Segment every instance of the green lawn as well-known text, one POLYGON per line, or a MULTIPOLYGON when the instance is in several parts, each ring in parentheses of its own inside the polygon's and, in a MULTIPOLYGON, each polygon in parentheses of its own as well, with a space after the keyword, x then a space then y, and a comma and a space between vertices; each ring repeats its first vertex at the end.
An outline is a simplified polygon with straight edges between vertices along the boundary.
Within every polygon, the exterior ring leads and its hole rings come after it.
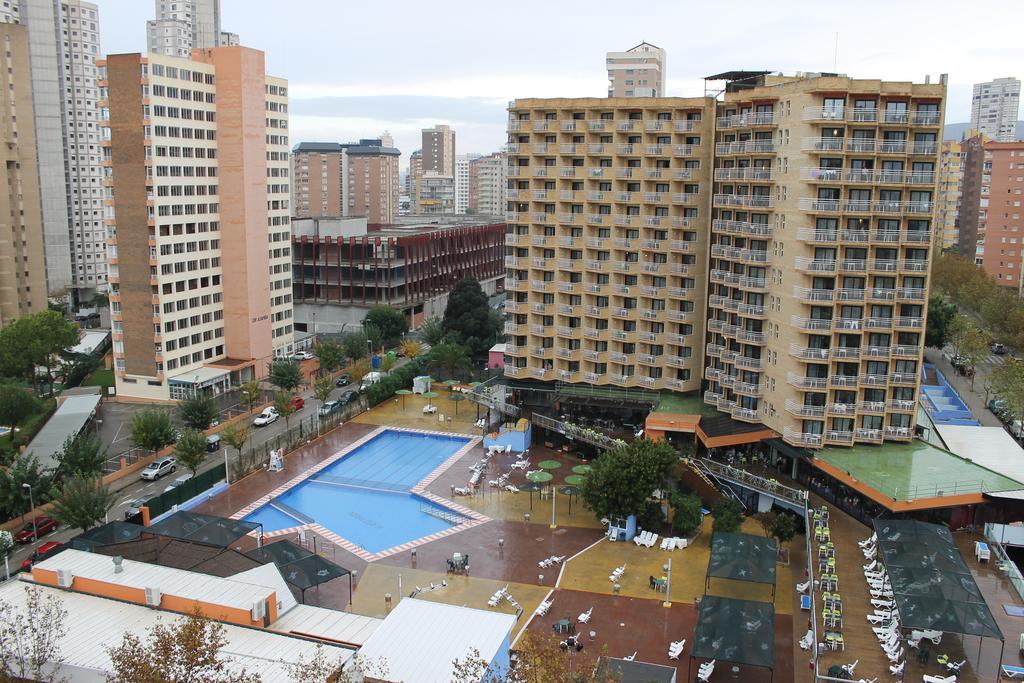
POLYGON ((113 369, 98 369, 86 378, 81 385, 86 386, 98 386, 103 387, 103 394, 106 395, 107 391, 106 387, 114 386, 115 382, 113 369))
POLYGON ((683 394, 674 392, 662 392, 655 412, 696 415, 713 417, 721 414, 717 409, 704 403, 702 396, 698 393, 683 394))

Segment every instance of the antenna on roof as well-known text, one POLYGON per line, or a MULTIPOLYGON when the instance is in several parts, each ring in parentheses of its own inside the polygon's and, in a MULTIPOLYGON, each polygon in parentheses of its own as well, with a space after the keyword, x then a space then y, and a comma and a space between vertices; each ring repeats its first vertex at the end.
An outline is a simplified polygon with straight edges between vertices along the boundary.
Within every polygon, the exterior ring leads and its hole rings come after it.
POLYGON ((836 32, 835 37, 834 54, 834 58, 833 71, 836 72, 838 71, 837 65, 838 57, 838 50, 839 32, 836 32))

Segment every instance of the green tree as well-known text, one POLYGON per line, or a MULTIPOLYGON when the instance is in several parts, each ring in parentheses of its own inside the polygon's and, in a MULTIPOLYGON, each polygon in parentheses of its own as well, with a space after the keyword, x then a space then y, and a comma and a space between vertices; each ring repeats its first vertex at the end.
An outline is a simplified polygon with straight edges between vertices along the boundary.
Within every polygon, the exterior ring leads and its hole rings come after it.
POLYGON ((647 500, 655 489, 659 488, 675 469, 678 459, 672 447, 666 442, 654 442, 642 439, 609 450, 593 462, 591 472, 580 488, 580 497, 593 512, 600 517, 612 515, 636 515, 643 512, 647 500))
POLYGON ((683 495, 677 492, 673 495, 671 500, 673 511, 672 527, 675 533, 685 537, 695 533, 700 527, 703 517, 701 512, 702 506, 701 498, 693 494, 683 495))
POLYGON ((78 344, 80 339, 80 330, 75 324, 65 319, 61 314, 54 311, 45 311, 29 317, 33 331, 32 357, 35 364, 46 368, 48 389, 52 396, 53 390, 52 369, 60 354, 65 353, 72 347, 78 344))
POLYGON ((381 304, 372 307, 363 319, 363 326, 371 325, 379 330, 384 339, 396 339, 408 330, 408 323, 403 312, 385 304, 381 304))
POLYGON ((227 425, 220 433, 221 437, 228 445, 236 450, 240 461, 244 447, 250 436, 249 428, 244 425, 239 423, 227 425))
POLYGON ((399 345, 400 352, 408 359, 412 360, 420 356, 422 352, 422 344, 418 341, 410 339, 406 339, 399 345))
POLYGON ((788 512, 784 512, 777 515, 771 528, 770 535, 778 541, 780 548, 791 541, 795 537, 797 529, 796 518, 788 512))
POLYGON ((1024 379, 1024 362, 1017 361, 1012 358, 1006 362, 994 368, 991 374, 993 387, 997 395, 1007 402, 1007 406, 1015 418, 1024 420, 1024 379))
POLYGON ((256 404, 260 401, 261 395, 261 390, 258 381, 254 379, 241 385, 239 389, 242 402, 246 405, 250 414, 256 404))
POLYGON ((274 397, 274 405, 278 412, 286 420, 286 429, 290 429, 290 418, 296 411, 293 401, 293 397, 290 392, 282 391, 277 391, 274 397))
POLYGON ((1 384, 0 389, 0 424, 10 428, 9 439, 13 450, 15 443, 15 431, 17 427, 23 424, 40 409, 40 401, 28 391, 14 384, 1 384))
POLYGON ((62 478, 73 476, 91 477, 103 474, 107 456, 107 450, 95 433, 87 432, 74 437, 68 437, 64 444, 62 449, 55 457, 58 462, 57 471, 62 478))
POLYGON ((103 292, 98 291, 93 294, 90 300, 91 306, 98 309, 106 308, 109 304, 109 298, 107 294, 103 292))
POLYGON ((486 353, 495 343, 501 326, 501 318, 490 307, 487 295, 483 291, 478 281, 472 278, 466 278, 457 283, 449 295, 442 323, 446 336, 453 336, 456 342, 466 345, 474 355, 486 353))
POLYGON ((373 324, 363 324, 363 332, 368 342, 368 349, 372 354, 376 353, 382 348, 385 338, 381 330, 373 324))
POLYGON ((164 410, 156 408, 147 408, 133 415, 131 427, 131 438, 136 447, 156 452, 174 440, 175 431, 168 413, 164 410))
POLYGON ((344 356, 354 362, 359 359, 366 357, 369 352, 369 341, 366 335, 362 332, 352 332, 345 335, 342 339, 341 344, 344 352, 344 356))
POLYGON ((218 412, 213 397, 203 394, 198 394, 191 397, 184 398, 178 401, 177 408, 178 415, 184 425, 189 428, 201 431, 208 429, 216 417, 218 412))
POLYGON ((743 509, 740 503, 732 497, 723 495, 715 504, 712 508, 712 515, 714 519, 713 530, 717 532, 735 532, 739 530, 743 521, 743 509))
POLYGON ((324 340, 317 342, 315 349, 316 355, 319 361, 320 368, 326 372, 333 373, 341 367, 344 361, 345 353, 341 344, 333 341, 324 340))
POLYGON ((428 355, 431 365, 435 368, 443 370, 450 378, 454 378, 458 375, 464 375, 472 372, 471 362, 466 348, 457 344, 445 342, 433 347, 428 355))
POLYGON ((951 344, 956 355, 961 355, 961 346, 964 340, 971 331, 977 329, 977 326, 972 319, 964 315, 958 315, 949 323, 948 330, 948 337, 951 344))
POLYGON ((990 345, 987 336, 976 326, 971 326, 960 341, 960 354, 968 366, 972 368, 971 379, 972 390, 974 386, 974 380, 977 373, 973 372, 974 367, 988 356, 990 351, 990 345))
POLYGON ((35 359, 33 355, 33 348, 35 332, 33 328, 32 316, 24 316, 16 319, 0 329, 0 376, 27 380, 35 386, 36 378, 34 370, 35 366, 35 359))
POLYGON ((116 494, 103 485, 100 477, 96 476, 90 478, 75 475, 65 480, 54 503, 53 512, 56 519, 67 526, 80 529, 84 532, 105 518, 108 512, 116 502, 116 494))
POLYGON ((418 331, 420 337, 423 341, 432 346, 439 344, 445 339, 445 329, 441 320, 437 318, 429 318, 422 323, 418 331))
POLYGON ((202 432, 192 429, 184 429, 175 446, 174 452, 178 463, 191 471, 193 478, 197 473, 199 468, 206 457, 207 453, 206 448, 207 444, 206 439, 202 432))
POLYGON ((370 372, 370 364, 368 360, 364 358, 365 359, 359 359, 354 361, 349 368, 353 383, 359 383, 364 376, 370 372))
POLYGON ((957 314, 956 306, 948 301, 941 294, 932 294, 929 298, 928 311, 925 342, 927 346, 941 349, 948 342, 949 328, 950 324, 957 314))
MULTIPOLYGON (((315 397, 320 401, 320 405, 322 408, 329 398, 335 387, 333 381, 328 377, 321 377, 314 382, 313 392, 315 397)), ((318 420, 318 431, 319 429, 319 418, 318 420)))
POLYGON ((389 354, 384 354, 381 360, 380 369, 385 375, 389 375, 391 371, 395 366, 396 362, 393 356, 389 354))
POLYGON ((26 512, 33 501, 37 506, 50 499, 52 478, 41 466, 33 453, 22 453, 16 457, 11 467, 6 470, 0 469, 0 506, 5 512, 8 519, 17 516, 24 518, 26 512), (26 487, 25 483, 31 487, 32 495, 26 487))
POLYGON ((268 377, 268 381, 275 386, 287 392, 292 392, 303 383, 303 377, 301 369, 297 361, 290 358, 279 358, 272 361, 269 367, 268 377))

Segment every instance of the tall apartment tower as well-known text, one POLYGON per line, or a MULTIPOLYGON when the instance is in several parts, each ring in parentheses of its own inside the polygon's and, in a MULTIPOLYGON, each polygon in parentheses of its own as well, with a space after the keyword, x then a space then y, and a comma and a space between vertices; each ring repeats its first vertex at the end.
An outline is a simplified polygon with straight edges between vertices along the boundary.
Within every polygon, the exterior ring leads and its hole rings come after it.
POLYGON ((406 187, 404 192, 414 206, 416 202, 416 194, 418 179, 422 174, 422 150, 417 150, 411 153, 409 161, 409 168, 405 178, 406 187))
POLYGON ((0 74, 0 138, 3 142, 3 163, 0 167, 0 255, 0 327, 23 315, 44 311, 47 307, 47 289, 43 224, 40 209, 40 192, 36 161, 36 134, 34 126, 29 29, 16 23, 1 23, 0 38, 4 43, 6 68, 0 74))
POLYGON ((341 216, 344 210, 343 193, 343 149, 340 143, 303 142, 295 146, 292 153, 292 195, 294 216, 298 218, 325 216, 341 216))
POLYGON ((703 400, 736 420, 764 424, 793 445, 816 447, 912 438, 923 343, 945 82, 917 84, 802 74, 792 77, 744 74, 742 84, 730 84, 720 104, 708 99, 519 100, 510 107, 507 278, 507 377, 692 392, 704 386, 703 400))
POLYGON ((154 53, 110 55, 101 65, 101 86, 107 92, 104 152, 111 218, 108 222, 113 346, 117 392, 122 396, 143 400, 173 400, 199 392, 219 393, 240 382, 264 375, 269 360, 292 350, 289 154, 286 81, 265 74, 264 53, 241 46, 194 50, 191 60, 154 53))
POLYGON ((455 133, 448 125, 437 125, 431 129, 422 129, 422 144, 421 151, 423 172, 432 171, 438 175, 454 177, 455 169, 455 133))
POLYGON ((667 57, 666 50, 645 42, 642 43, 624 52, 608 52, 606 58, 609 84, 608 89, 608 96, 613 98, 632 97, 665 97, 665 76, 667 57))
POLYGON ((473 159, 469 165, 469 189, 468 210, 473 214, 497 216, 504 215, 507 201, 507 187, 506 160, 501 152, 473 159))
POLYGON ((480 154, 461 154, 456 156, 454 165, 455 169, 454 177, 455 181, 455 214, 466 214, 469 207, 470 195, 470 165, 472 161, 480 157, 480 154))
POLYGON ((972 112, 971 127, 998 142, 1011 142, 1017 139, 1016 128, 1018 118, 1021 86, 1020 80, 1010 77, 996 79, 990 82, 981 83, 973 85, 972 112))
POLYGON ((1024 290, 1024 221, 1021 217, 1022 213, 1021 204, 1024 193, 1024 141, 1006 142, 987 141, 983 146, 983 158, 980 181, 979 206, 978 248, 976 254, 984 271, 999 284, 1017 290, 1024 290))
POLYGON ((701 385, 703 331, 705 318, 707 249, 714 126, 713 98, 635 98, 521 99, 509 106, 506 314, 506 377, 660 390, 697 391, 701 385))
POLYGON ((963 154, 961 142, 946 139, 941 145, 936 201, 936 223, 933 243, 936 249, 943 250, 955 248, 958 244, 963 175, 963 154))
POLYGON ((7 4, 0 16, 4 22, 25 24, 28 31, 36 146, 46 264, 45 273, 49 292, 54 293, 70 290, 76 300, 87 300, 95 290, 106 288, 106 250, 103 218, 102 175, 98 99, 95 61, 100 54, 98 10, 95 4, 78 0, 15 0, 7 4))
POLYGON ((239 44, 238 35, 221 31, 221 21, 220 0, 154 0, 156 19, 147 21, 147 52, 188 58, 193 48, 210 48, 220 46, 234 46, 239 44))
POLYGON ((399 185, 398 176, 399 150, 383 145, 380 139, 364 139, 357 143, 300 143, 293 149, 293 184, 294 216, 300 217, 343 216, 366 216, 369 224, 387 224, 393 221, 398 212, 399 185))
POLYGON ((981 266, 981 259, 976 257, 982 241, 979 231, 982 204, 981 200, 982 174, 984 163, 984 146, 992 140, 983 134, 975 132, 975 134, 961 141, 961 166, 962 170, 961 195, 957 241, 958 254, 966 258, 976 260, 977 265, 981 266))

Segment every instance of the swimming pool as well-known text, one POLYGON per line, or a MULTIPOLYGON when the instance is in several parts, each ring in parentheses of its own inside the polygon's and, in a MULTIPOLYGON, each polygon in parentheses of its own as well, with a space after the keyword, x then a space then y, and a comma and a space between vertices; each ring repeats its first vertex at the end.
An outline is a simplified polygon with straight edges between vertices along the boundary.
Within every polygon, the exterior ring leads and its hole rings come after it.
POLYGON ((410 431, 384 430, 340 455, 335 461, 322 468, 304 475, 290 487, 274 496, 243 519, 263 524, 264 533, 305 526, 323 527, 371 555, 446 531, 467 521, 466 516, 446 506, 434 502, 414 489, 423 480, 472 442, 470 438, 410 431))

